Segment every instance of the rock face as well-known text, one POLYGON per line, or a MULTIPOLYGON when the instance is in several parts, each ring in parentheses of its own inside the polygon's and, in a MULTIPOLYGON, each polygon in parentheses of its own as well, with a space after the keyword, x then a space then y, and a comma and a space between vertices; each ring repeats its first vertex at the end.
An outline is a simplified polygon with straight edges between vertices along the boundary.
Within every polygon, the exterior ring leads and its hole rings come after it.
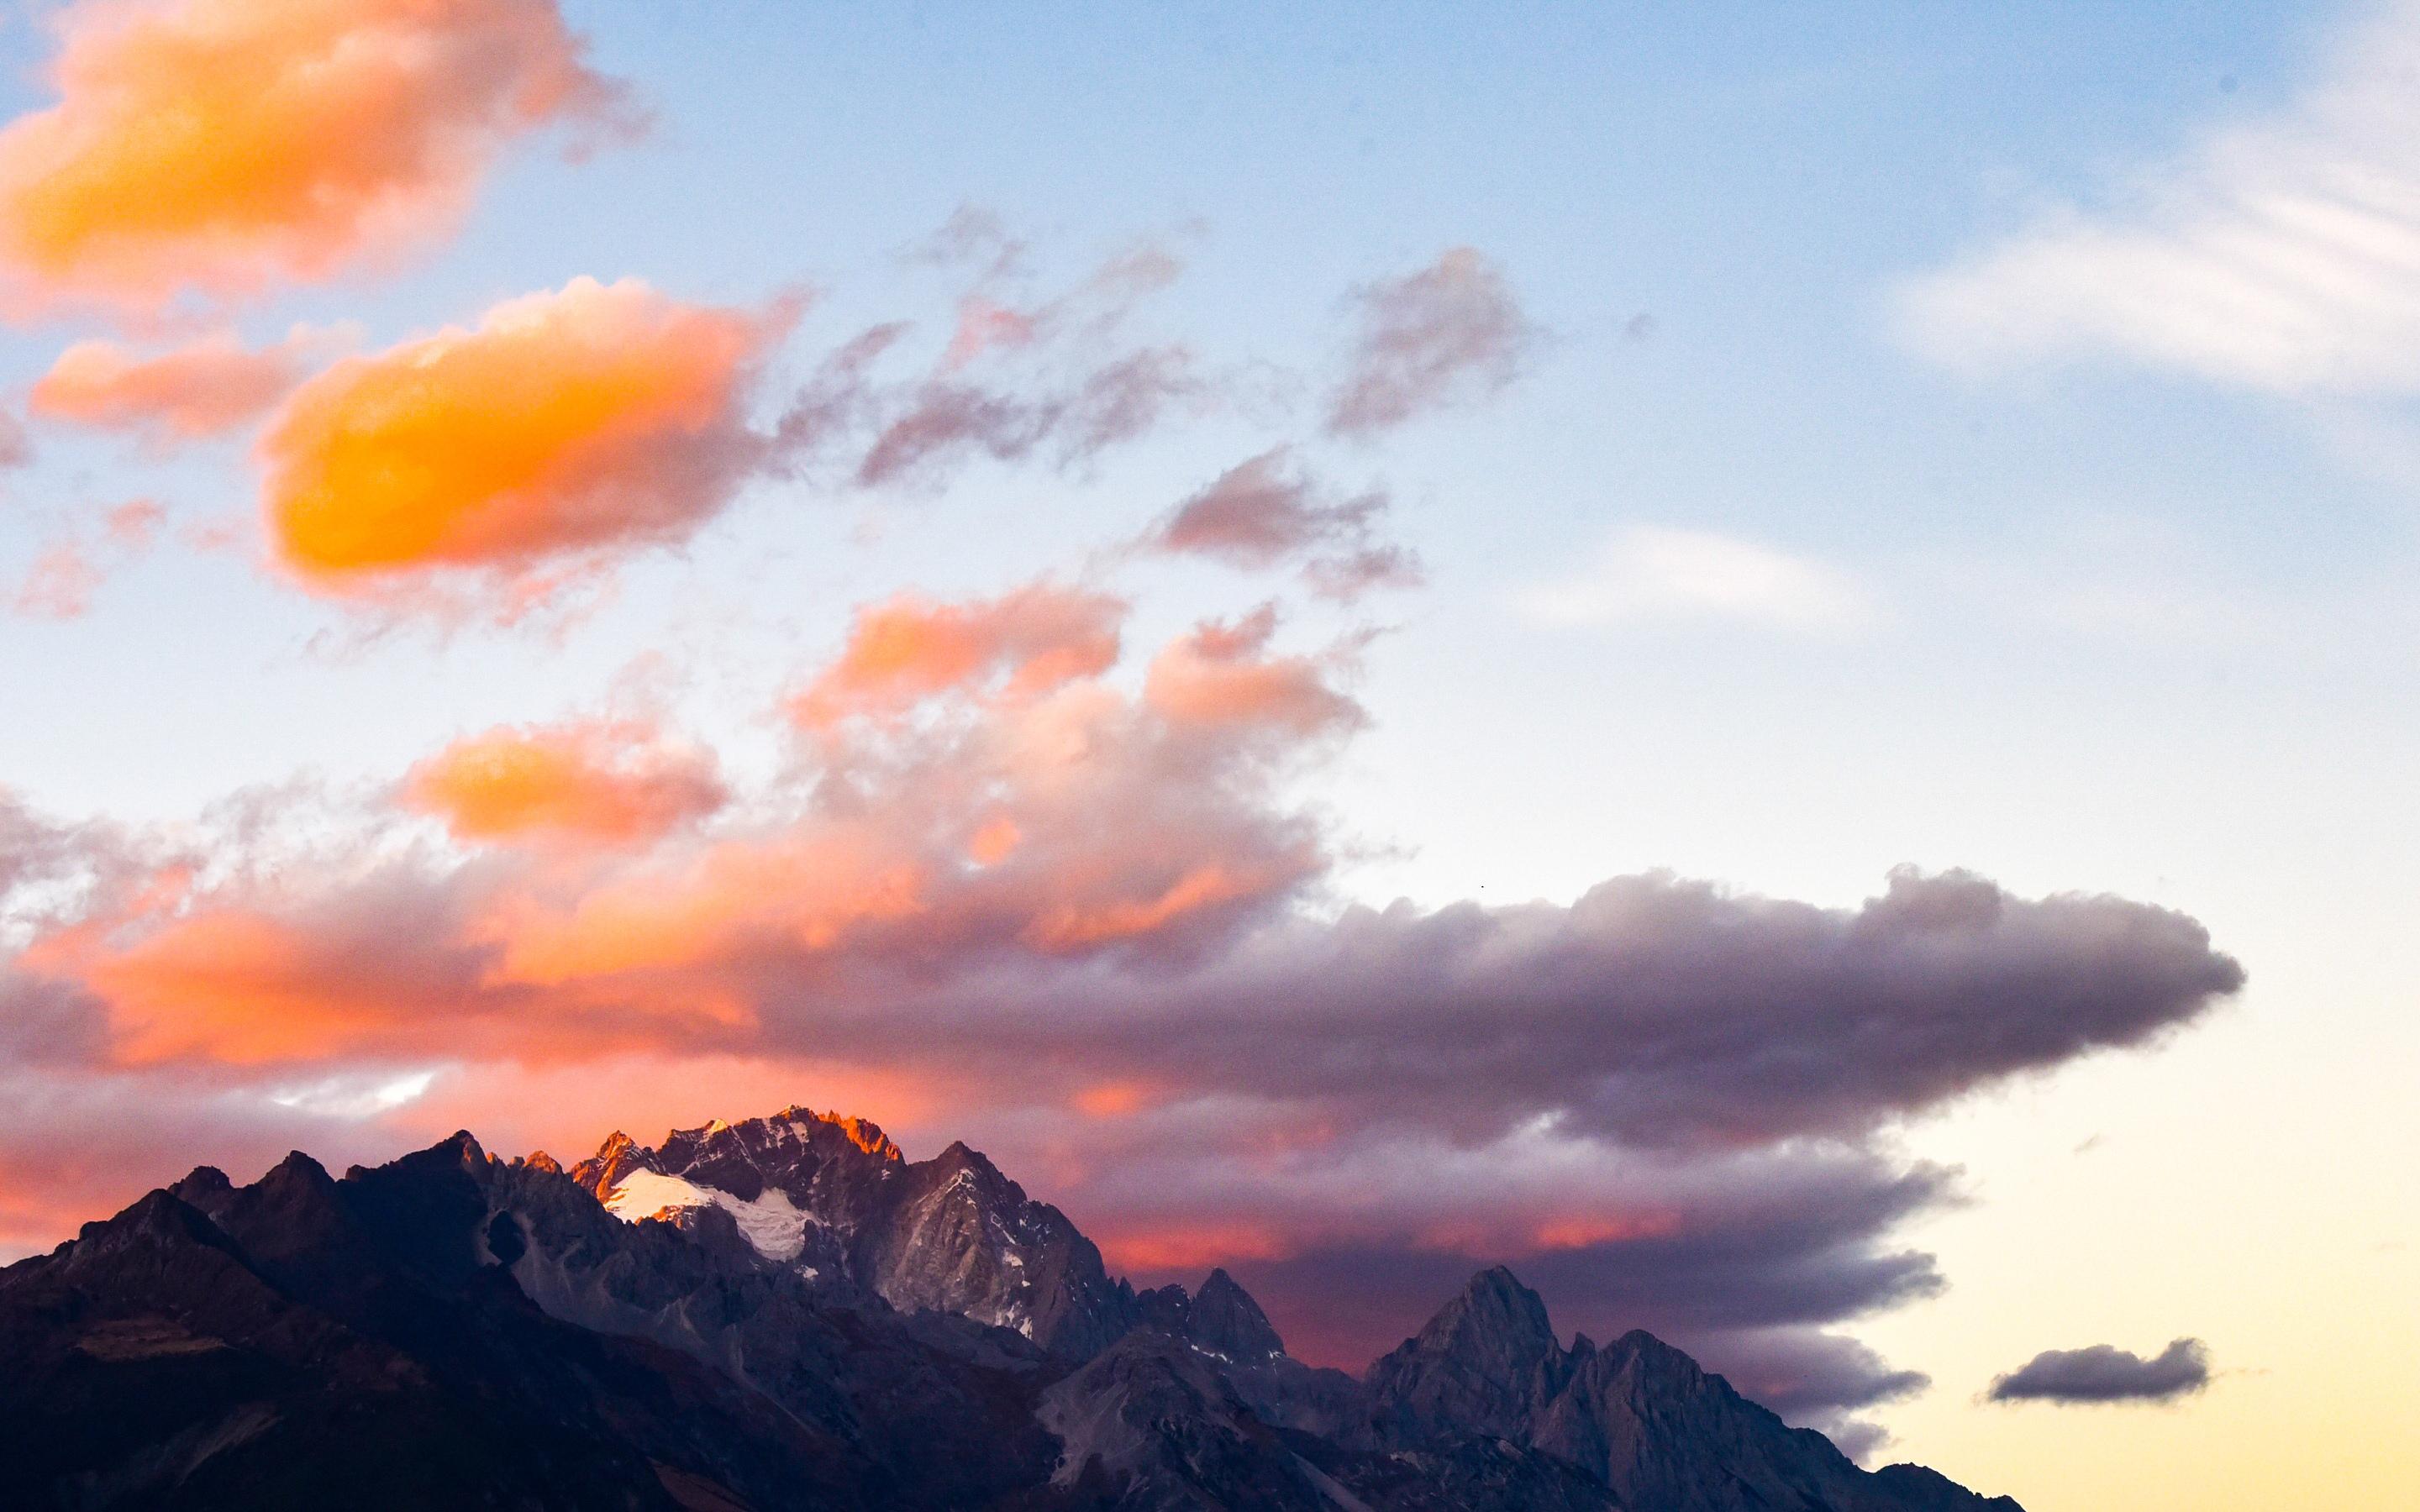
POLYGON ((1819 1432, 1792 1428, 1681 1352, 1643 1332, 1631 1332, 1600 1350, 1583 1336, 1567 1351, 1558 1343, 1540 1298, 1499 1267, 1481 1273, 1417 1335, 1373 1365, 1368 1376, 1373 1413, 1386 1441, 1413 1445, 1450 1441, 1474 1430, 1537 1449, 1587 1473, 1628 1507, 1687 1512, 2018 1512, 2012 1500, 1982 1498, 1916 1466, 1894 1466, 1874 1474, 1861 1471, 1819 1432))
POLYGON ((726 1512, 880 1508, 912 1512, 2016 1512, 1910 1465, 1866 1475, 1814 1434, 1792 1429, 1648 1335, 1562 1350, 1537 1297, 1503 1270, 1485 1273, 1363 1380, 1294 1361, 1260 1307, 1230 1275, 1139 1293, 1106 1275, 1097 1250, 1063 1218, 961 1145, 915 1164, 870 1124, 790 1108, 772 1118, 677 1133, 652 1149, 619 1135, 567 1173, 551 1159, 498 1160, 466 1133, 384 1166, 334 1176, 300 1153, 246 1187, 206 1166, 0 1278, 0 1506, 88 1509, 615 1508, 726 1512))
POLYGON ((794 1266, 803 1277, 867 1289, 904 1311, 941 1311, 1021 1334, 1062 1359, 1089 1359, 1142 1319, 1134 1289, 1109 1277, 1098 1249, 1055 1207, 1033 1200, 981 1154, 956 1143, 932 1160, 910 1164, 879 1128, 864 1120, 792 1106, 768 1118, 672 1133, 659 1148, 641 1147, 619 1132, 569 1174, 614 1212, 628 1219, 720 1206, 732 1214, 745 1238, 765 1257, 794 1266))
POLYGON ((1116 1485, 1130 1489, 1120 1504, 1139 1508, 1320 1508, 1330 1504, 1322 1475, 1253 1412, 1206 1354, 1165 1335, 1140 1330, 1117 1343, 1043 1394, 1038 1416, 1064 1446, 1052 1481, 1062 1488, 1116 1485))

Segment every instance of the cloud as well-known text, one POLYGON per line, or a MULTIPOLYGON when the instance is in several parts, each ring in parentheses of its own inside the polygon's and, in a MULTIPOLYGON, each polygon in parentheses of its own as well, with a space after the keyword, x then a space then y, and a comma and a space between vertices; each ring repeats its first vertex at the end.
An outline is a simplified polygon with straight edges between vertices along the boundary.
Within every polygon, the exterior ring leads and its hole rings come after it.
POLYGON ((137 434, 155 447, 223 434, 258 419, 301 381, 321 341, 300 331, 286 342, 265 348, 247 348, 231 336, 216 336, 149 356, 139 356, 113 340, 85 340, 70 347, 28 393, 28 412, 40 418, 137 434))
POLYGON ((943 361, 943 369, 953 372, 964 367, 991 347, 1027 346, 1035 339, 1037 324, 1033 317, 984 297, 971 295, 961 300, 956 329, 943 361))
POLYGON ((1226 471, 1178 506, 1143 538, 1144 548, 1166 554, 1202 556, 1245 569, 1263 570, 1289 562, 1303 561, 1305 579, 1319 595, 1347 602, 1373 589, 1415 587, 1423 579, 1419 561, 1411 552, 1375 539, 1375 524, 1389 506, 1386 494, 1374 491, 1342 500, 1329 500, 1282 446, 1261 454, 1226 471))
MULTIPOLYGON (((1191 350, 1174 344, 1134 349, 1083 367, 1072 378, 1036 379, 1019 389, 942 378, 890 389, 868 386, 848 396, 850 409, 882 416, 854 468, 853 484, 862 488, 907 483, 939 486, 970 455, 1015 463, 1046 449, 1063 470, 1087 462, 1103 452, 1150 432, 1171 411, 1207 401, 1210 386, 1195 374, 1191 350)), ((803 397, 820 409, 833 402, 822 390, 812 390, 803 397)))
MULTIPOLYGON (((1150 433, 1173 415, 1204 412, 1223 400, 1226 382, 1203 372, 1193 349, 1182 342, 1133 342, 1122 332, 1138 304, 1179 277, 1183 264, 1158 246, 1147 244, 1109 258, 1056 296, 1018 306, 983 290, 960 298, 950 341, 922 374, 902 378, 882 369, 904 351, 913 328, 906 321, 877 322, 835 348, 796 397, 777 428, 773 464, 786 472, 814 475, 848 488, 939 488, 978 456, 1011 465, 1042 456, 1062 471, 1082 468, 1104 452, 1150 433)), ((947 237, 949 248, 921 259, 954 262, 993 247, 1013 264, 1022 244, 999 241, 993 231, 947 237)), ((1003 263, 984 276, 988 283, 1006 273, 1003 263)))
POLYGON ((83 543, 72 539, 60 539, 46 546, 39 552, 9 600, 12 610, 21 617, 61 621, 78 618, 89 610, 93 594, 104 579, 105 572, 83 543))
POLYGON ((1637 524, 1616 532, 1594 564, 1573 578, 1533 585, 1520 594, 1516 603, 1531 618, 1549 625, 1588 625, 1678 620, 1728 621, 1783 628, 1839 632, 1869 624, 1877 613, 1867 594, 1848 577, 1827 564, 1792 556, 1761 543, 1702 531, 1637 524))
MULTIPOLYGON (((1890 1242, 1893 1227, 1958 1199, 1954 1172, 1922 1165, 1904 1168, 1876 1155, 1801 1145, 1750 1151, 1656 1152, 1528 1128, 1475 1148, 1367 1130, 1343 1134, 1241 1102, 1189 1112, 1166 1104, 1136 1125, 1085 1126, 1079 1143, 1042 1119, 1012 1122, 986 1147, 1071 1213, 1138 1282, 1195 1281, 1209 1264, 1225 1264, 1254 1292, 1298 1357, 1356 1371, 1409 1335, 1479 1267, 1505 1262, 1544 1292, 1559 1326, 1606 1339, 1640 1326, 1677 1343, 1795 1423, 1854 1436, 1853 1413, 1922 1391, 1922 1374, 1894 1368, 1833 1325, 1938 1293, 1946 1283, 1931 1257, 1890 1242)), ((921 1148, 923 1132, 885 1125, 921 1148)))
POLYGON ((495 729, 456 742, 413 768, 402 787, 406 804, 442 818, 456 839, 468 841, 563 841, 623 844, 650 841, 716 811, 729 797, 710 752, 667 741, 644 721, 623 720, 495 729))
POLYGON ((70 529, 39 548, 16 588, 5 597, 8 609, 21 617, 59 621, 77 619, 90 610, 93 597, 111 575, 148 553, 166 517, 163 508, 152 500, 137 499, 116 505, 101 515, 101 535, 97 544, 82 530, 70 529))
POLYGON ((787 309, 755 312, 680 303, 632 279, 608 285, 580 277, 555 292, 528 295, 491 308, 474 329, 454 328, 334 365, 296 389, 271 419, 259 443, 265 512, 277 560, 300 582, 320 594, 391 603, 426 598, 434 579, 481 588, 506 616, 546 599, 566 576, 594 568, 618 551, 681 541, 721 510, 764 455, 766 440, 748 427, 744 409, 763 357, 787 327, 787 309))
POLYGON ((985 278, 1000 278, 1021 270, 1030 246, 1025 240, 1011 234, 996 211, 972 204, 962 204, 924 242, 905 254, 906 261, 942 266, 979 265, 985 278))
POLYGON ((1900 290, 1898 316, 1907 338, 1923 353, 1973 371, 2106 357, 2223 384, 2282 394, 2402 394, 2420 389, 2420 104, 2409 84, 2420 57, 2420 5, 2391 4, 2344 39, 2301 98, 2265 118, 2214 128, 2190 154, 2149 170, 2094 208, 2064 209, 1900 290))
MULTIPOLYGON (((2206 1014, 2243 976, 2189 917, 2106 895, 2016 896, 1971 873, 1900 872, 1860 907, 1830 910, 1652 873, 1606 881, 1571 903, 1323 908, 1313 888, 1342 844, 1293 783, 1367 717, 1343 689, 1347 654, 1279 650, 1274 612, 1194 626, 1145 656, 1139 690, 1117 685, 1115 601, 1041 585, 996 600, 876 605, 804 695, 800 785, 740 803, 708 841, 668 825, 659 841, 565 860, 435 856, 384 846, 201 882, 164 905, 47 933, 39 970, 99 994, 137 1057, 246 1060, 519 1051, 545 1057, 630 1049, 788 1056, 912 1071, 955 1085, 966 1103, 1067 1108, 1106 1082, 1152 1088, 1155 1106, 1245 1100, 1297 1128, 1392 1131, 1476 1146, 1532 1124, 1638 1149, 1726 1149, 1808 1137, 1854 1140, 1990 1085, 2154 1040, 2206 1014)), ((562 734, 489 737, 545 748, 554 777, 640 776, 659 752, 607 750, 562 734)), ((561 797, 480 817, 508 831, 561 797)), ((407 785, 435 805, 442 762, 407 785)))
POLYGON ((1912 1219, 1960 1199, 1956 1173, 1896 1155, 1889 1134, 1908 1118, 2101 1051, 2149 1044, 2209 1013, 2242 979, 2190 918, 2110 896, 2021 897, 1969 874, 1899 872, 1859 907, 1820 908, 1656 874, 1612 879, 1570 903, 1338 906, 1323 881, 1354 842, 1304 796, 1303 779, 1368 716, 1350 697, 1351 647, 1289 647, 1272 609, 1127 647, 1123 604, 1046 582, 990 598, 870 605, 830 664, 801 679, 816 717, 795 722, 792 772, 693 825, 613 846, 446 848, 378 826, 331 845, 323 818, 284 820, 300 849, 242 816, 185 838, 198 868, 172 880, 139 844, 106 885, 75 881, 127 845, 0 810, 0 871, 30 900, 5 988, 32 1010, 19 1059, 70 1081, 133 1077, 267 1097, 396 1131, 427 1119, 593 1141, 529 1094, 597 1074, 682 1093, 698 1118, 747 1111, 772 1084, 815 1085, 926 1148, 970 1138, 1151 1279, 1229 1262, 1311 1357, 1355 1365, 1404 1336, 1476 1265, 1508 1260, 1545 1291, 1564 1322, 1605 1335, 1647 1325, 1821 1425, 1917 1387, 1836 1329, 1942 1287, 1934 1259, 1893 1240, 1912 1219), (382 1102, 434 1067, 423 1101, 382 1102))
POLYGON ((1366 716, 1355 702, 1330 685, 1336 669, 1320 657, 1269 656, 1267 648, 1278 625, 1274 608, 1266 607, 1234 623, 1207 623, 1169 644, 1152 661, 1145 686, 1145 702, 1173 724, 1267 730, 1297 742, 1360 727, 1366 716))
MULTIPOLYGON (((445 858, 371 839, 358 855, 262 867, 233 883, 193 887, 170 908, 56 933, 40 952, 47 975, 89 985, 108 1002, 119 1054, 134 1063, 272 1063, 427 1054, 588 1055, 613 1046, 790 1048, 764 1016, 797 987, 851 1015, 878 1011, 883 970, 970 985, 993 967, 1073 970, 1106 952, 1144 956, 1201 949, 1289 897, 1326 865, 1314 823, 1275 800, 1302 748, 1358 709, 1308 681, 1335 665, 1276 654, 1264 633, 1196 632, 1213 688, 1158 700, 1082 673, 1101 657, 1099 603, 1076 598, 1075 640, 1020 640, 1047 594, 929 610, 920 623, 975 636, 976 660, 884 662, 864 648, 884 639, 881 613, 813 688, 848 689, 882 718, 842 718, 840 702, 816 700, 832 721, 802 733, 812 786, 764 799, 706 839, 671 829, 659 844, 568 856, 445 858)), ((427 768, 412 787, 434 801, 440 789, 427 768)))
POLYGON ((893 717, 942 693, 981 689, 993 698, 1029 699, 1108 670, 1118 658, 1125 603, 1106 594, 1036 582, 993 599, 945 603, 906 594, 859 610, 844 652, 791 702, 791 715, 805 728, 825 729, 851 717, 893 717))
POLYGON ((1537 336, 1496 264, 1473 248, 1457 246, 1443 253, 1435 263, 1413 273, 1367 285, 1355 297, 1361 316, 1347 374, 1329 395, 1325 424, 1330 434, 1361 439, 1400 426, 1419 415, 1493 396, 1513 382, 1537 336))
POLYGON ((186 290, 215 298, 250 294, 277 280, 315 280, 427 243, 460 219, 488 166, 511 139, 554 122, 609 125, 623 110, 619 88, 591 70, 551 0, 82 0, 57 14, 60 51, 49 72, 59 100, 0 129, 0 255, 23 305, 95 298, 141 311, 160 308, 186 290))
POLYGON ((2148 1359, 2105 1344, 2070 1350, 2045 1350, 2014 1371, 1995 1378, 1987 1393, 1990 1400, 2002 1403, 2040 1400, 2062 1404, 2100 1404, 2132 1402, 2169 1402, 2205 1390, 2211 1380, 2207 1345, 2196 1338, 2177 1338, 2155 1357, 2148 1359))
POLYGON ((316 1113, 305 1107, 282 1103, 267 1091, 216 1087, 177 1075, 112 1073, 79 1078, 0 1065, 0 1094, 12 1115, 0 1128, 0 1263, 72 1237, 78 1226, 116 1211, 146 1189, 173 1181, 201 1162, 219 1164, 240 1181, 257 1175, 293 1149, 311 1149, 340 1168, 350 1159, 387 1159, 398 1141, 352 1119, 316 1113))

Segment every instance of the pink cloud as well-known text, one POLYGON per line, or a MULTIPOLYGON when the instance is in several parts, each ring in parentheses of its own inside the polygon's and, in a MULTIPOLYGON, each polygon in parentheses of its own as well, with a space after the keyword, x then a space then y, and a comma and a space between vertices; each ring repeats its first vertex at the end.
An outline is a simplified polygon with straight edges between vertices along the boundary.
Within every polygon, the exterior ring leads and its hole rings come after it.
POLYGON ((1117 661, 1125 604, 1106 594, 1038 582, 996 598, 947 604, 904 594, 860 610, 844 651, 792 702, 792 717, 808 728, 824 729, 850 717, 889 717, 944 692, 982 690, 1015 699, 1031 699, 1078 678, 1096 676, 1117 661))
POLYGON ((137 434, 157 446, 223 434, 257 420, 300 382, 320 342, 300 332, 287 341, 267 348, 247 348, 229 335, 213 337, 149 356, 140 356, 112 340, 87 340, 69 347, 28 393, 28 411, 40 418, 137 434))

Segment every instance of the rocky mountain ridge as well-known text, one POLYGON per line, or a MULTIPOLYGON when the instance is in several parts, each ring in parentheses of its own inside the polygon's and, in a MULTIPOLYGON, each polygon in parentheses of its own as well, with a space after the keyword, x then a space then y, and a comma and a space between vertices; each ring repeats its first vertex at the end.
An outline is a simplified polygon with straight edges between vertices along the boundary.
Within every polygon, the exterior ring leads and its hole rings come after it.
POLYGON ((0 1272, 0 1505, 65 1508, 620 1507, 719 1512, 880 1507, 1045 1512, 1233 1508, 1362 1512, 1586 1508, 1595 1512, 2016 1512, 1910 1465, 1869 1474, 1646 1335, 1562 1350, 1537 1297, 1502 1270, 1484 1273, 1363 1380, 1295 1362, 1249 1293, 1220 1271, 1192 1291, 1110 1280, 1092 1242, 963 1145, 914 1164, 873 1125, 796 1110, 676 1134, 653 1149, 618 1136, 579 1165, 489 1156, 468 1133, 385 1165, 334 1176, 299 1153, 247 1187, 204 1166, 54 1250, 0 1272))

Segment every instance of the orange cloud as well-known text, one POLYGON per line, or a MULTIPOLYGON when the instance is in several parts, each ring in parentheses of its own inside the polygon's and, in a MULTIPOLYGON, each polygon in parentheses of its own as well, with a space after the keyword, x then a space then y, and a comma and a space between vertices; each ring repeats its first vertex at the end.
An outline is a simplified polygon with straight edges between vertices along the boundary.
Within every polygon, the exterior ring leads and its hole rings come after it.
POLYGON ((1022 830, 1013 820, 1002 817, 985 823, 970 838, 968 846, 968 855, 977 865, 996 866, 1012 855, 1022 840, 1022 830))
POLYGON ((1094 1119, 1119 1119, 1130 1117, 1149 1106, 1164 1095, 1164 1089, 1155 1083, 1140 1080, 1125 1079, 1095 1083, 1080 1089, 1070 1099, 1071 1106, 1094 1119))
POLYGON ((544 567, 625 547, 682 539, 722 508, 763 448, 741 413, 758 360, 787 324, 788 310, 756 313, 680 303, 632 279, 607 285, 581 277, 559 291, 526 296, 491 308, 473 331, 456 328, 337 364, 298 388, 273 418, 260 444, 267 524, 279 559, 302 581, 325 593, 376 595, 440 568, 491 574, 526 590, 544 567))
POLYGON ((1677 1212, 1666 1211, 1629 1215, 1608 1214, 1583 1214, 1548 1219, 1538 1226, 1532 1238, 1535 1248, 1543 1250, 1575 1250, 1648 1239, 1668 1238, 1681 1232, 1681 1219, 1677 1212))
POLYGON ((429 240, 459 219, 487 166, 511 138, 563 119, 611 120, 618 108, 618 87, 588 69, 553 0, 82 0, 58 15, 61 50, 49 71, 59 101, 0 129, 0 260, 15 273, 24 303, 93 297, 135 308, 158 308, 188 289, 218 297, 251 293, 275 279, 312 279, 429 240))
MULTIPOLYGON (((1173 963, 1212 948, 1282 903, 1328 863, 1321 826, 1280 802, 1294 722, 1184 721, 1102 677, 1116 656, 1122 604, 1045 586, 993 600, 923 605, 904 621, 937 630, 893 656, 883 605, 817 683, 882 706, 936 687, 937 717, 905 724, 846 719, 806 743, 814 778, 705 836, 690 823, 726 800, 712 762, 636 721, 504 728, 467 737, 411 769, 398 795, 465 840, 505 842, 490 855, 365 854, 327 868, 245 866, 141 910, 116 904, 24 957, 47 977, 92 994, 120 1063, 276 1065, 343 1058, 501 1054, 541 1061, 651 1049, 744 1052, 819 1022, 820 1053, 841 1058, 884 1029, 861 1008, 997 970, 1060 971, 1095 954, 1173 963)), ((1233 660, 1253 654, 1216 625, 1186 638, 1233 660)), ((1069 1066, 1048 1079, 1068 1099, 1104 1077, 1069 1066)))
POLYGON ((29 392, 28 409, 37 416, 95 427, 139 433, 157 444, 213 436, 238 427, 262 415, 301 380, 312 343, 301 334, 274 347, 255 350, 227 336, 210 338, 150 357, 139 357, 116 342, 90 339, 70 347, 29 392))
POLYGON ((1118 899, 1096 904, 1069 903, 1056 907, 1034 920, 1025 936, 1043 949, 1057 951, 1076 950, 1156 933, 1192 915, 1241 900, 1263 896, 1299 875, 1300 866, 1277 867, 1243 874, 1217 863, 1190 869, 1166 888, 1149 897, 1118 899))
POLYGON ((1166 647, 1151 663, 1145 695, 1153 708, 1171 719, 1185 724, 1262 727, 1302 737, 1357 727, 1366 717, 1357 702, 1329 686, 1322 663, 1311 657, 1264 656, 1277 624, 1273 609, 1265 607, 1236 624, 1207 623, 1166 647))
POLYGON ((808 962, 834 952, 865 926, 919 917, 927 910, 924 871, 913 860, 889 853, 871 837, 837 825, 725 841, 701 853, 593 882, 566 901, 541 887, 509 892, 493 900, 477 925, 478 935, 495 950, 491 985, 557 988, 697 967, 709 975, 755 951, 808 962))
POLYGON ((906 594, 860 611, 844 653, 791 704, 794 718, 808 729, 826 729, 851 716, 894 716, 938 694, 998 679, 1002 696, 1026 699, 1108 670, 1120 655, 1119 625, 1126 606, 1111 596, 1035 583, 996 599, 946 604, 906 594))
POLYGON ((85 980, 110 1002, 116 1056, 123 1065, 143 1065, 193 1057, 237 1064, 301 1060, 357 1050, 413 1018, 415 981, 384 979, 370 960, 352 956, 343 932, 316 931, 308 924, 230 908, 189 917, 117 953, 102 955, 90 965, 85 980))
POLYGON ((1292 1243, 1272 1227, 1249 1222, 1202 1224, 1180 1223, 1119 1230, 1100 1236, 1096 1241, 1113 1269, 1147 1273, 1199 1270, 1206 1266, 1246 1260, 1275 1260, 1292 1253, 1292 1243))
POLYGON ((551 727, 497 729, 460 740, 411 768, 403 794, 410 806, 442 818, 457 840, 511 841, 537 839, 627 843, 652 840, 718 810, 728 797, 711 753, 666 742, 643 722, 579 722, 551 727))

